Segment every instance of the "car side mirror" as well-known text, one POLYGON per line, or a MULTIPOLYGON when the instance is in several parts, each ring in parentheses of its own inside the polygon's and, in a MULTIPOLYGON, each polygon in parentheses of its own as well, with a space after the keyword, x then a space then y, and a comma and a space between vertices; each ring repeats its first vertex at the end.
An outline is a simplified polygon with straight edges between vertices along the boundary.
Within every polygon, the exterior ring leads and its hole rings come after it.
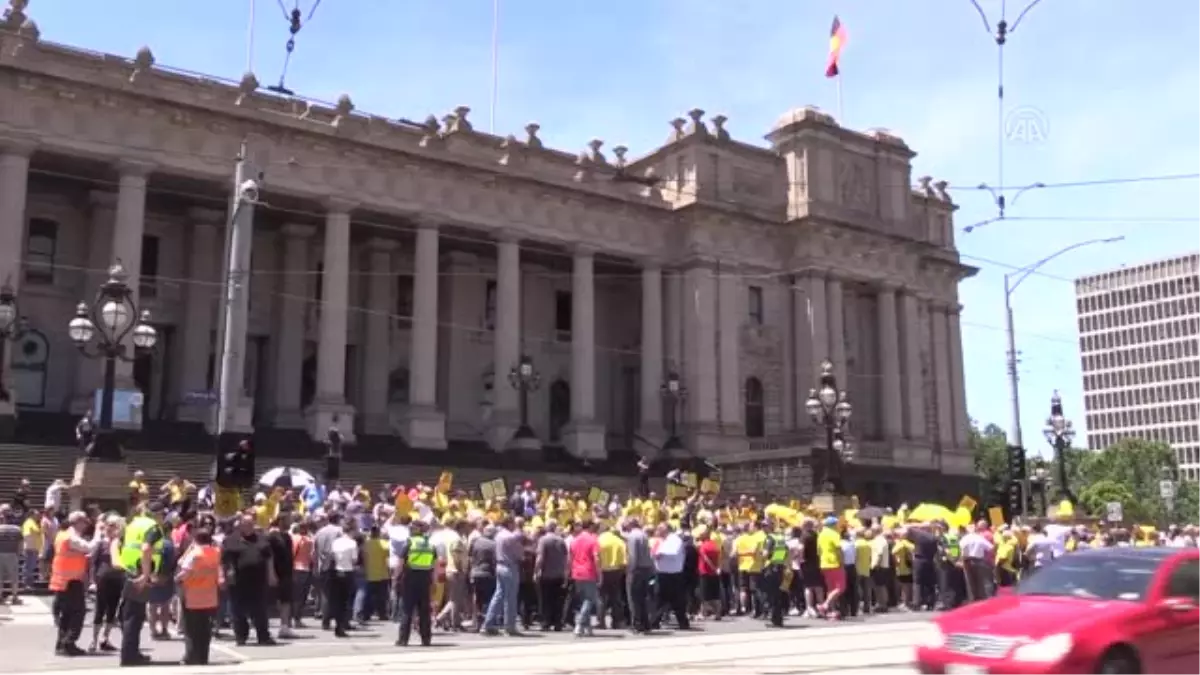
POLYGON ((1159 609, 1173 613, 1184 613, 1198 610, 1198 606, 1195 600, 1184 597, 1169 597, 1161 600, 1158 604, 1159 609))

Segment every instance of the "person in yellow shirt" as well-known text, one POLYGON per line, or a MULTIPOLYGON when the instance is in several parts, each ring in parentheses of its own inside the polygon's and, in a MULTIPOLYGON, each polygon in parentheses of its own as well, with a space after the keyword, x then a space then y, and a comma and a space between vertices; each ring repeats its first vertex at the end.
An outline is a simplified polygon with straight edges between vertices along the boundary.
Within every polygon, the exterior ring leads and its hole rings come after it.
POLYGON ((1015 584, 1017 576, 1016 560, 1017 546, 1015 537, 1010 536, 1008 532, 1002 530, 995 533, 994 540, 996 545, 995 554, 995 578, 998 586, 1005 587, 1015 584))
POLYGON ((373 614, 381 621, 389 620, 387 609, 389 597, 389 583, 391 575, 388 566, 388 558, 390 551, 390 540, 382 538, 380 527, 376 525, 372 527, 362 542, 363 573, 366 585, 364 603, 361 620, 367 620, 373 614))
MULTIPOLYGON (((23 555, 24 559, 23 584, 25 590, 32 590, 39 572, 39 561, 42 553, 46 548, 45 534, 41 525, 41 513, 30 509, 22 525, 22 535, 24 544, 23 555)), ((14 585, 11 601, 16 605, 18 596, 16 587, 14 585)))
POLYGON ((750 521, 745 531, 734 540, 734 554, 737 559, 737 566, 740 590, 741 613, 752 612, 755 619, 764 617, 766 607, 759 590, 764 562, 763 554, 765 545, 766 536, 756 521, 750 521))
POLYGON ((870 614, 874 605, 874 590, 871 581, 871 551, 874 534, 870 528, 864 528, 853 535, 853 541, 855 557, 854 569, 857 592, 856 600, 860 606, 862 614, 870 614))
POLYGON ((824 526, 818 535, 817 544, 819 563, 826 590, 825 600, 818 608, 819 614, 833 618, 839 618, 836 604, 845 591, 847 581, 842 560, 841 545, 842 537, 837 528, 838 522, 836 517, 828 516, 824 522, 824 526))
POLYGON ((610 526, 602 525, 598 541, 601 568, 600 607, 596 613, 600 628, 604 629, 606 616, 612 629, 617 629, 629 625, 629 614, 626 599, 626 570, 628 559, 627 545, 623 537, 610 526))
POLYGON ((901 528, 897 534, 892 549, 892 555, 895 562, 896 579, 900 597, 899 610, 904 611, 912 608, 913 568, 913 555, 916 547, 908 540, 906 530, 901 528))

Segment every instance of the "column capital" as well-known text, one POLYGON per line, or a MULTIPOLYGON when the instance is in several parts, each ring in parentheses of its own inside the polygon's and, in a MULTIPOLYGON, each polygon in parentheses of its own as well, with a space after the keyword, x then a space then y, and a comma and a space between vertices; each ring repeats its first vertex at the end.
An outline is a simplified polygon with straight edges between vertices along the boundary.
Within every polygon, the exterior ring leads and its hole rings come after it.
POLYGON ((366 242, 368 250, 372 252, 389 253, 393 252, 399 248, 399 243, 393 239, 382 237, 371 237, 366 242))
POLYGON ((523 240, 522 234, 515 230, 508 228, 500 228, 494 231, 493 236, 498 244, 520 244, 523 240))
POLYGON ((30 157, 40 144, 39 140, 35 137, 6 132, 0 135, 0 155, 16 156, 24 158, 30 157))
POLYGON ((280 228, 280 232, 286 237, 292 239, 305 239, 313 237, 316 233, 316 227, 311 225, 298 223, 287 223, 280 228))
POLYGON ((596 246, 584 243, 577 243, 572 246, 572 253, 575 258, 592 258, 600 250, 596 246))
POLYGON ((358 202, 343 197, 333 196, 328 196, 321 202, 329 214, 349 215, 358 205, 358 202))
POLYGON ((887 279, 883 279, 873 282, 873 284, 878 294, 879 293, 897 294, 903 290, 903 286, 899 283, 893 280, 887 279))
POLYGON ((663 273, 664 263, 661 257, 649 255, 639 257, 641 265, 642 271, 663 273))
POLYGON ((131 177, 134 178, 146 179, 158 166, 152 162, 139 159, 122 158, 116 161, 113 165, 121 178, 131 177))
POLYGON ((190 207, 187 212, 187 216, 193 225, 219 226, 224 224, 226 215, 224 211, 217 209, 202 207, 190 207))

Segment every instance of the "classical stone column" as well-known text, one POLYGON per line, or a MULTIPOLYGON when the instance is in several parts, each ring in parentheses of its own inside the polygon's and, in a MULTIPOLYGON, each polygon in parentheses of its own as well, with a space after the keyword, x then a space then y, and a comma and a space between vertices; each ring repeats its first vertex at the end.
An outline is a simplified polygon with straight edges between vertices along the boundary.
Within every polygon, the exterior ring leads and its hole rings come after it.
POLYGON ((953 305, 947 309, 948 339, 950 351, 951 400, 953 404, 952 422, 954 433, 955 448, 963 449, 967 448, 970 421, 966 402, 964 362, 960 318, 961 306, 953 305))
POLYGON ((564 443, 568 451, 576 457, 592 459, 603 459, 606 455, 605 427, 596 420, 595 407, 595 326, 594 253, 590 248, 580 247, 575 250, 573 265, 571 368, 571 420, 564 432, 564 443))
POLYGON ((926 401, 928 395, 925 390, 921 359, 922 333, 920 323, 919 300, 912 292, 904 292, 901 297, 901 311, 903 316, 901 322, 904 375, 902 380, 906 410, 906 438, 918 440, 927 436, 926 401))
MULTIPOLYGON (((119 175, 112 244, 112 259, 121 261, 128 275, 128 282, 135 304, 140 296, 140 268, 143 236, 145 231, 145 215, 148 177, 155 167, 146 161, 122 160, 116 166, 119 175)), ((116 388, 121 389, 137 389, 133 376, 133 363, 119 360, 116 365, 116 388)), ((129 354, 133 354, 132 330, 123 341, 129 354)), ((114 422, 114 426, 121 428, 140 427, 139 424, 120 423, 114 422)))
POLYGON ((409 403, 403 426, 403 434, 410 447, 443 451, 446 447, 445 416, 437 407, 439 251, 439 231, 434 224, 425 223, 418 228, 414 253, 413 314, 409 370, 410 374, 409 403))
POLYGON ((952 449, 954 445, 952 374, 950 362, 949 330, 945 304, 931 303, 929 315, 932 329, 933 354, 936 388, 938 440, 943 451, 952 449))
POLYGON ((364 353, 361 383, 362 426, 365 433, 380 435, 390 434, 392 429, 389 411, 389 381, 392 368, 391 332, 392 316, 395 309, 394 290, 396 285, 392 270, 393 255, 398 247, 396 240, 373 236, 368 242, 367 312, 364 323, 364 353))
POLYGON ((189 244, 189 283, 184 294, 185 312, 181 369, 179 380, 177 418, 182 421, 207 423, 213 420, 215 411, 211 404, 203 400, 188 400, 189 394, 211 391, 208 376, 210 362, 215 369, 214 331, 217 324, 218 299, 222 297, 222 287, 219 282, 220 254, 222 249, 220 237, 225 216, 223 211, 196 207, 187 212, 191 224, 189 244))
MULTIPOLYGON (((79 299, 90 304, 100 286, 107 278, 106 271, 113 263, 112 247, 116 194, 109 192, 94 190, 89 193, 88 198, 90 209, 87 231, 87 271, 81 275, 82 281, 77 290, 79 299)), ((70 410, 73 415, 79 415, 96 407, 96 392, 103 384, 103 363, 79 355, 76 364, 75 394, 72 400, 70 410)))
POLYGON ((720 451, 724 446, 719 421, 717 333, 718 322, 716 310, 717 282, 711 267, 699 263, 683 272, 683 290, 680 310, 683 318, 682 338, 683 342, 682 380, 688 391, 681 428, 685 430, 689 449, 698 452, 720 451))
MULTIPOLYGON (((521 346, 521 280, 520 241, 515 235, 501 232, 498 237, 497 250, 496 295, 493 328, 493 368, 492 407, 489 434, 490 443, 497 452, 508 448, 519 425, 518 392, 509 384, 508 375, 519 359, 521 346)), ((529 449, 541 446, 536 439, 522 439, 522 445, 529 449)))
MULTIPOLYGON (((15 292, 19 292, 22 273, 21 255, 24 250, 26 200, 28 189, 28 173, 30 157, 36 146, 32 140, 14 137, 0 136, 0 287, 6 284, 15 292)), ((0 367, 0 377, 7 378, 0 386, 11 395, 7 401, 0 401, 0 438, 8 437, 15 428, 16 402, 8 367, 11 357, 11 349, 5 349, 0 367)))
POLYGON ((743 415, 744 411, 743 399, 744 384, 741 372, 741 329, 745 312, 744 284, 741 275, 735 271, 723 269, 718 278, 719 342, 718 354, 720 390, 719 394, 721 417, 724 434, 737 436, 744 435, 743 415))
POLYGON ((682 376, 682 364, 684 360, 683 317, 685 309, 691 306, 684 301, 683 274, 677 270, 667 270, 663 275, 663 309, 665 370, 673 370, 682 376))
POLYGON ((899 324, 897 319, 896 290, 894 286, 884 285, 877 290, 877 332, 879 343, 879 361, 881 369, 880 397, 882 401, 882 432, 885 439, 898 439, 903 437, 904 425, 902 406, 902 396, 901 367, 899 341, 899 324))
POLYGON ((275 380, 272 425, 278 429, 304 429, 304 416, 301 399, 303 362, 306 337, 306 316, 309 304, 308 285, 310 271, 309 254, 311 239, 317 231, 314 226, 287 223, 281 230, 283 241, 283 260, 279 266, 283 272, 279 281, 280 291, 277 328, 274 336, 276 361, 274 370, 275 380))
POLYGON ((848 384, 846 374, 846 349, 844 303, 844 291, 842 281, 834 276, 829 276, 825 282, 828 337, 828 357, 833 365, 833 371, 839 387, 845 388, 848 384))
POLYGON ((797 373, 795 340, 792 332, 795 328, 794 316, 795 308, 791 281, 785 278, 782 283, 778 283, 770 288, 771 297, 775 299, 772 304, 782 311, 785 323, 781 325, 783 337, 781 348, 782 356, 781 363, 783 374, 781 385, 780 422, 782 430, 791 430, 796 428, 797 412, 796 378, 793 374, 797 373))
POLYGON ((660 391, 664 377, 663 354, 663 282, 661 266, 655 261, 650 261, 643 267, 642 282, 640 374, 640 432, 643 437, 654 440, 663 436, 663 403, 660 391))
POLYGON ((795 380, 797 404, 797 428, 810 428, 805 406, 810 390, 817 388, 821 362, 830 357, 825 278, 821 272, 812 271, 797 279, 793 294, 796 305, 793 317, 796 358, 795 380))
POLYGON ((350 212, 356 205, 343 199, 331 198, 326 201, 327 212, 324 233, 323 264, 315 399, 306 412, 308 431, 315 440, 324 440, 331 425, 337 425, 345 442, 354 442, 354 410, 345 399, 345 378, 348 319, 348 306, 351 220, 350 212))

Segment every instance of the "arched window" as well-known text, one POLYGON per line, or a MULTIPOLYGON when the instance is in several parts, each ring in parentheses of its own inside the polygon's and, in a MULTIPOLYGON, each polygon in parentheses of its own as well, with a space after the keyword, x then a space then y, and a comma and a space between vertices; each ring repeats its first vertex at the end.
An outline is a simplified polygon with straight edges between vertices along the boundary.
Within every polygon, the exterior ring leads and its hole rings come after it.
POLYGON ((745 381, 744 401, 745 409, 744 413, 746 436, 752 438, 761 438, 765 436, 764 400, 763 385, 757 377, 750 377, 745 381))
POLYGON ((570 385, 563 380, 558 379, 550 386, 549 395, 549 439, 552 443, 561 441, 562 429, 570 420, 571 411, 570 392, 570 385))
POLYGON ((44 335, 36 329, 27 329, 12 346, 10 373, 12 388, 16 403, 19 407, 42 408, 45 404, 45 392, 49 352, 49 345, 44 335))

